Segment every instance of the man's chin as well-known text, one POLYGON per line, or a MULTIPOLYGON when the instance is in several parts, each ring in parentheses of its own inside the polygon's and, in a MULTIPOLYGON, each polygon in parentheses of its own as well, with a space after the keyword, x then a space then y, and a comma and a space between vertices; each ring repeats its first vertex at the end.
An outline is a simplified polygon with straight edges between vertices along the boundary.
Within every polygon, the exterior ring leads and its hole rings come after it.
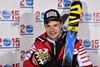
POLYGON ((57 41, 58 37, 49 37, 50 39, 55 41, 56 39, 57 41))

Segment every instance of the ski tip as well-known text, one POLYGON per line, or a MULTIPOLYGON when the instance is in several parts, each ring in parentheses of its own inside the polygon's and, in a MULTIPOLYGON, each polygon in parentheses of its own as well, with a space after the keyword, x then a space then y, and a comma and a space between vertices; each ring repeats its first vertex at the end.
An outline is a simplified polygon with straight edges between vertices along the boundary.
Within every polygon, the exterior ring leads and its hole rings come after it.
POLYGON ((79 4, 82 9, 82 5, 81 1, 73 1, 71 5, 71 6, 78 5, 79 4))

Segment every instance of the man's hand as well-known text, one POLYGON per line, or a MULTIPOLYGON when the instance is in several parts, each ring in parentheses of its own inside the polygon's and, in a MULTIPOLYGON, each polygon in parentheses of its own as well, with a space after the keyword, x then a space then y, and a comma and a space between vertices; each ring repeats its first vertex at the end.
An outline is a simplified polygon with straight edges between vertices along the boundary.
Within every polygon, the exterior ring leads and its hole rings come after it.
POLYGON ((50 56, 48 52, 48 49, 39 49, 36 53, 35 51, 31 59, 31 62, 36 65, 43 65, 47 62, 50 61, 50 56))

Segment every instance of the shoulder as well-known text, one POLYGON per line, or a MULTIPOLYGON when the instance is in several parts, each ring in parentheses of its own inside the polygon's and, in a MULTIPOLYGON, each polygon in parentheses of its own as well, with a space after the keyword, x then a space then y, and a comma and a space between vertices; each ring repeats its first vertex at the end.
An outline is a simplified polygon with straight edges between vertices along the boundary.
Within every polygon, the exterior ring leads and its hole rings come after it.
POLYGON ((78 50, 82 48, 84 48, 84 47, 81 42, 77 39, 76 40, 75 48, 78 50))
POLYGON ((44 42, 45 39, 46 41, 46 36, 47 38, 46 33, 46 32, 42 34, 35 39, 35 42, 38 40, 42 42, 44 42))
POLYGON ((35 47, 37 44, 42 44, 46 42, 47 41, 46 36, 47 38, 46 33, 47 32, 44 33, 36 38, 34 43, 35 47))

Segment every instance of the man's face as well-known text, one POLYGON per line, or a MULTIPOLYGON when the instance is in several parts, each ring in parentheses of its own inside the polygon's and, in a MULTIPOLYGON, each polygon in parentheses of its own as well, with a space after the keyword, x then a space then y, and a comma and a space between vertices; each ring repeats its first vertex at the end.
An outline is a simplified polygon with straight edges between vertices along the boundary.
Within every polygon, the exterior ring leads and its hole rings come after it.
POLYGON ((61 35, 61 33, 62 23, 61 23, 58 21, 49 21, 49 23, 48 24, 44 24, 47 34, 50 39, 54 40, 58 39, 61 35))

